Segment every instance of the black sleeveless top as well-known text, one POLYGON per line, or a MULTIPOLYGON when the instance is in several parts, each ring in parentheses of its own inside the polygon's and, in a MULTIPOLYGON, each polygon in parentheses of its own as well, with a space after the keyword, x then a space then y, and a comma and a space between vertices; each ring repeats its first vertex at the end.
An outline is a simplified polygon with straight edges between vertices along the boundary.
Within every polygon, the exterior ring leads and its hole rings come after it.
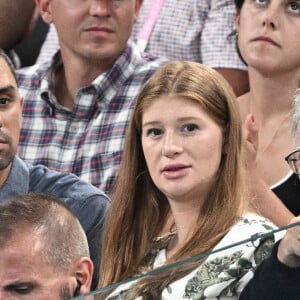
POLYGON ((272 191, 276 194, 290 211, 296 216, 300 215, 300 180, 296 174, 292 173, 290 176, 286 177, 283 181, 278 184, 277 184, 272 187, 272 191))

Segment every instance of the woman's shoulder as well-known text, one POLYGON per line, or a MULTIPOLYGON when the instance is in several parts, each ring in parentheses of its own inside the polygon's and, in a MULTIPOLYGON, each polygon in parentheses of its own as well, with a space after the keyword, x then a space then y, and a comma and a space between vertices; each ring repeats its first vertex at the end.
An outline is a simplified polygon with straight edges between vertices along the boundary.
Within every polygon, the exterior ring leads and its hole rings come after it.
POLYGON ((227 233, 220 241, 215 247, 212 255, 210 255, 209 259, 216 258, 220 255, 225 256, 230 255, 231 257, 234 253, 238 253, 242 256, 249 258, 253 256, 253 254, 260 246, 263 241, 268 241, 268 243, 273 244, 281 237, 277 236, 273 233, 279 228, 267 219, 256 214, 248 213, 238 219, 237 221, 227 233))
POLYGON ((262 216, 255 213, 247 212, 249 213, 246 213, 242 216, 240 218, 237 222, 235 226, 242 226, 251 228, 252 230, 257 227, 261 227, 267 230, 270 230, 278 228, 277 227, 273 222, 262 216))
POLYGON ((269 231, 271 235, 273 230, 277 230, 278 228, 274 223, 266 218, 255 213, 247 213, 240 217, 239 219, 234 225, 225 237, 227 236, 231 237, 236 240, 247 239, 252 239, 255 237, 260 238, 260 235, 266 235, 269 231))
POLYGON ((264 240, 256 239, 259 234, 264 234, 273 230, 277 227, 266 219, 256 214, 248 213, 237 220, 235 224, 217 245, 210 252, 202 255, 207 258, 200 263, 198 267, 184 277, 172 283, 168 288, 163 291, 163 299, 173 299, 174 295, 182 295, 182 298, 175 299, 187 299, 185 298, 202 299, 210 298, 219 299, 236 299, 241 291, 253 275, 253 271, 257 265, 270 254, 274 243, 274 238, 271 233, 270 237, 264 240))

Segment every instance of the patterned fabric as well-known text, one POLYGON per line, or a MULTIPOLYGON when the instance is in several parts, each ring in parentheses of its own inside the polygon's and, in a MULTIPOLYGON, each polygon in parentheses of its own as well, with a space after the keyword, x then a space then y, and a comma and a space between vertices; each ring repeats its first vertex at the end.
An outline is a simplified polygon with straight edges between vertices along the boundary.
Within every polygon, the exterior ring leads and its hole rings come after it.
POLYGON ((134 100, 142 85, 162 62, 151 56, 142 56, 135 46, 128 45, 110 70, 99 76, 89 86, 79 89, 74 100, 74 108, 70 110, 58 104, 55 97, 51 91, 51 79, 55 71, 62 66, 59 53, 54 57, 53 65, 49 66, 50 62, 18 70, 18 77, 20 92, 24 97, 23 119, 19 147, 19 156, 26 161, 35 164, 43 164, 52 169, 63 172, 71 172, 88 182, 110 194, 122 156, 125 132, 134 104, 134 100))
MULTIPOLYGON (((246 70, 245 66, 241 61, 237 54, 235 43, 235 39, 232 34, 234 30, 234 25, 236 13, 234 2, 233 0, 191 0, 187 1, 177 0, 165 0, 156 25, 154 27, 150 41, 146 49, 147 52, 158 56, 166 56, 170 59, 174 60, 186 60, 197 61, 214 68, 231 68, 235 69, 246 70)), ((40 52, 39 62, 48 60, 59 47, 58 43, 57 34, 54 25, 51 25, 45 42, 40 52)), ((150 9, 152 0, 143 0, 137 21, 133 28, 132 37, 136 41, 139 32, 150 9)))
MULTIPOLYGON (((154 55, 162 56, 166 56, 170 59, 187 60, 197 61, 214 68, 232 68, 246 70, 245 66, 238 57, 235 44, 235 39, 232 34, 234 30, 234 25, 236 13, 234 0, 191 0, 187 1, 177 0, 166 0, 163 5, 148 44, 145 51, 154 55)), ((142 27, 151 6, 151 0, 143 0, 142 6, 138 16, 138 20, 134 26, 132 36, 134 41, 137 39, 139 31, 142 27)))
MULTIPOLYGON (((172 283, 162 291, 162 300, 187 299, 199 300, 210 299, 237 299, 243 289, 253 276, 256 267, 266 258, 270 255, 275 241, 280 237, 270 236, 259 241, 246 243, 212 254, 197 268, 189 274, 182 278, 172 283)), ((276 228, 272 223, 256 215, 249 214, 240 220, 236 224, 218 244, 215 249, 222 248, 229 245, 249 238, 255 234, 260 233, 265 233, 276 228)), ((130 288, 132 281, 118 287, 107 299, 111 300, 120 299, 125 299, 126 290, 130 288)), ((161 266, 166 260, 166 250, 164 249, 155 254, 154 264, 154 268, 161 266)))

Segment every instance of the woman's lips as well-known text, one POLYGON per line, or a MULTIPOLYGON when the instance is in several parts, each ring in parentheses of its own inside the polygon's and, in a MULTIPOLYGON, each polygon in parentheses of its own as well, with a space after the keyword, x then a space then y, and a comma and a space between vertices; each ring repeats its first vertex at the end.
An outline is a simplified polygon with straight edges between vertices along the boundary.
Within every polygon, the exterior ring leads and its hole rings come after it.
POLYGON ((168 179, 176 179, 184 177, 188 172, 190 168, 190 166, 182 164, 169 164, 171 165, 166 165, 162 170, 162 174, 168 179))
POLYGON ((255 41, 259 41, 264 42, 275 45, 275 46, 280 47, 280 45, 272 39, 268 37, 264 36, 259 36, 261 37, 258 37, 252 40, 255 41))

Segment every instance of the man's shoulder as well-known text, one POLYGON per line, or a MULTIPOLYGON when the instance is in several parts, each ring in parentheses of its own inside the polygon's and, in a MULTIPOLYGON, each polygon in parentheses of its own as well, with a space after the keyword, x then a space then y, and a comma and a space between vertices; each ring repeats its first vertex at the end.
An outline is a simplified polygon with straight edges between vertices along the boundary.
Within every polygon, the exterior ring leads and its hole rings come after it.
POLYGON ((43 165, 33 165, 26 162, 29 172, 29 190, 32 192, 47 192, 53 194, 59 198, 68 202, 71 206, 74 205, 79 208, 81 206, 86 206, 87 202, 92 203, 93 200, 101 202, 102 205, 107 206, 110 202, 108 197, 104 193, 103 191, 86 182, 75 175, 71 173, 58 172, 50 169, 43 165), (72 203, 75 201, 77 203, 72 203))
POLYGON ((142 62, 138 64, 137 65, 137 72, 153 72, 157 69, 163 65, 167 62, 167 59, 162 57, 157 57, 147 53, 143 53, 142 56, 141 60, 142 62))
POLYGON ((40 64, 36 64, 31 66, 19 69, 16 70, 16 75, 17 79, 20 89, 24 87, 35 87, 39 86, 41 82, 47 75, 50 70, 50 61, 45 63, 40 64))
POLYGON ((156 56, 149 53, 143 52, 140 51, 135 44, 132 44, 133 53, 132 57, 133 64, 135 65, 136 69, 137 72, 141 72, 147 70, 154 70, 156 69, 167 62, 167 58, 163 57, 156 56))
POLYGON ((131 61, 127 68, 127 71, 129 75, 128 78, 131 81, 143 82, 147 80, 156 70, 168 61, 167 58, 154 56, 148 53, 141 52, 134 43, 131 43, 131 50, 132 52, 131 57, 131 61))

